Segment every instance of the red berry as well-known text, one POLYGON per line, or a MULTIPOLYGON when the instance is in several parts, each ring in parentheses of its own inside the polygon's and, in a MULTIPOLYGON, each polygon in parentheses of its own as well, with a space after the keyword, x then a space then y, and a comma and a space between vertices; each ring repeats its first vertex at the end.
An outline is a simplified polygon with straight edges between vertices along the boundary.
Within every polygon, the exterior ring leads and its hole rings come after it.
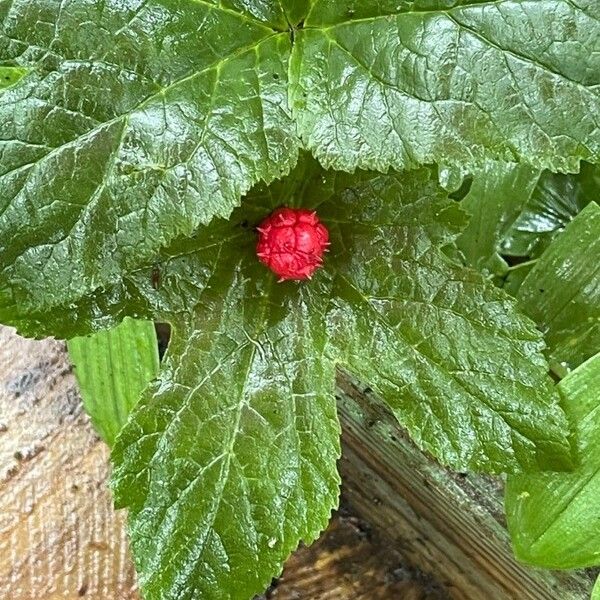
POLYGON ((258 228, 259 236, 257 247, 257 256, 261 261, 283 280, 301 280, 309 278, 321 266, 323 254, 329 244, 329 235, 325 226, 319 221, 316 212, 304 209, 296 209, 283 207, 276 210, 263 221, 258 228))

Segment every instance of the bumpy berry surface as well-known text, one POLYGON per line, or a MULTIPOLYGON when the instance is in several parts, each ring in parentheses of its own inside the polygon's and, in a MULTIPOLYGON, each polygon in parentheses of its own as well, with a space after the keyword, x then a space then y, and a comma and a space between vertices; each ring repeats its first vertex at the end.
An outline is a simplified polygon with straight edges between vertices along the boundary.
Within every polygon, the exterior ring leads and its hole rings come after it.
POLYGON ((287 208, 283 207, 276 210, 258 226, 259 238, 257 249, 257 256, 261 261, 283 280, 301 280, 309 278, 321 265, 323 261, 323 255, 329 244, 329 235, 327 229, 319 220, 315 212, 311 210, 287 208))

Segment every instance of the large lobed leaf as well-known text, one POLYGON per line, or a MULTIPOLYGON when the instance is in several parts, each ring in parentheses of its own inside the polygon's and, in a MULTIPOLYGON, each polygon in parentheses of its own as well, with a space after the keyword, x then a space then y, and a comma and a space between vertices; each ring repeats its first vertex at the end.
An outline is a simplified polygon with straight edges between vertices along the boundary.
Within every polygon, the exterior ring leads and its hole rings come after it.
POLYGON ((599 126, 600 41, 597 0, 499 0, 488 2, 477 0, 368 0, 357 2, 315 0, 304 22, 304 29, 298 33, 291 61, 292 104, 300 136, 324 165, 339 169, 384 169, 390 165, 400 169, 434 161, 466 169, 483 163, 484 159, 525 160, 536 167, 577 171, 579 158, 597 159, 600 141, 599 126))
POLYGON ((173 325, 173 337, 159 378, 147 389, 117 441, 113 455, 115 496, 119 505, 129 507, 132 544, 146 598, 182 599, 210 593, 213 598, 246 598, 263 589, 301 538, 310 542, 325 525, 338 493, 339 430, 333 397, 336 363, 369 380, 419 443, 451 466, 491 471, 566 467, 571 463, 566 424, 540 354, 541 340, 532 323, 516 314, 511 300, 474 272, 455 267, 445 260, 438 246, 452 239, 464 224, 464 214, 437 185, 435 175, 426 169, 403 175, 342 174, 323 171, 316 163, 304 159, 287 179, 253 190, 229 222, 218 222, 193 239, 176 241, 165 253, 159 266, 161 285, 150 286, 151 270, 132 275, 122 288, 108 292, 113 301, 119 294, 173 325), (332 247, 324 268, 308 283, 276 283, 275 276, 255 260, 253 227, 279 203, 316 207, 332 233, 332 247))
MULTIPOLYGON (((160 301, 173 325, 173 334, 160 377, 146 392, 118 440, 113 454, 116 503, 129 507, 131 540, 145 598, 248 598, 264 589, 300 540, 311 542, 326 525, 332 508, 337 504, 339 481, 335 463, 341 451, 334 393, 335 365, 327 356, 323 305, 328 301, 318 286, 279 285, 254 256, 255 234, 237 226, 237 216, 232 223, 223 224, 213 244, 182 253, 165 262, 165 282, 160 301), (179 303, 187 303, 187 311, 177 314, 179 303)), ((267 203, 250 206, 242 215, 253 222, 272 207, 267 203)))
POLYGON ((11 310, 44 309, 59 301, 76 299, 118 278, 122 272, 149 262, 160 248, 178 236, 191 234, 199 224, 208 222, 215 216, 228 216, 241 197, 258 180, 269 181, 287 172, 296 161, 298 144, 287 106, 287 62, 291 48, 288 34, 272 29, 285 23, 280 8, 266 8, 258 1, 246 11, 191 0, 122 2, 115 0, 75 1, 18 0, 0 5, 0 59, 31 68, 30 74, 0 95, 0 316, 8 320, 11 310))
POLYGON ((17 0, 0 2, 0 68, 5 75, 0 92, 0 319, 10 321, 16 312, 41 311, 74 301, 118 282, 123 272, 149 265, 161 248, 216 216, 226 216, 256 181, 270 181, 291 169, 303 144, 326 165, 347 170, 414 167, 435 161, 468 171, 490 159, 527 160, 537 168, 575 171, 581 158, 597 161, 600 156, 600 45, 596 0, 467 0, 364 1, 356 4, 339 1, 232 0, 220 3, 210 0, 17 0))
POLYGON ((293 300, 253 284, 259 265, 245 265, 229 274, 218 272, 225 281, 203 296, 197 317, 176 325, 165 366, 158 381, 148 389, 118 441, 114 454, 117 504, 129 507, 131 541, 146 598, 247 598, 265 588, 300 540, 311 542, 325 526, 337 501, 339 480, 335 466, 339 453, 339 430, 333 393, 334 365, 323 356, 323 328, 318 326, 319 317, 310 313, 303 293, 293 300))
POLYGON ((516 314, 513 301, 476 273, 450 264, 438 247, 454 238, 464 223, 464 217, 457 205, 449 201, 423 171, 410 175, 375 178, 342 194, 331 203, 323 204, 320 214, 331 226, 333 247, 339 248, 329 263, 335 275, 331 290, 329 334, 339 362, 378 390, 415 441, 454 469, 496 471, 568 467, 568 445, 562 434, 565 426, 541 351, 544 343, 532 323, 516 314))

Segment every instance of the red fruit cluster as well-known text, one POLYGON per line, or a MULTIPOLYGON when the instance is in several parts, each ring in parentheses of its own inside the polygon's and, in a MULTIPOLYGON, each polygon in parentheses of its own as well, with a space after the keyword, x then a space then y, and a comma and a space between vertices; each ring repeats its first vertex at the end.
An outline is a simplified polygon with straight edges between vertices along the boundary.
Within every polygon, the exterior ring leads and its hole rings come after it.
POLYGON ((325 226, 319 221, 316 212, 304 209, 283 208, 276 210, 258 226, 259 240, 257 246, 257 257, 276 274, 280 277, 279 281, 290 280, 301 280, 309 278, 322 265, 323 255, 329 244, 329 235, 325 226))

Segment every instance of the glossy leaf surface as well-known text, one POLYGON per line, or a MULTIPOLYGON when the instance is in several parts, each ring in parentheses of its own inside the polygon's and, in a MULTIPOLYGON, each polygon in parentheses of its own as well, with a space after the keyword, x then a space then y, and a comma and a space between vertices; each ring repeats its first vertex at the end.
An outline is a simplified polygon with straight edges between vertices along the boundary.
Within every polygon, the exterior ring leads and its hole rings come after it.
POLYGON ((288 33, 273 30, 286 24, 280 8, 269 7, 269 3, 251 2, 246 10, 187 0, 60 2, 17 0, 0 5, 0 63, 8 61, 31 69, 30 73, 0 95, 0 318, 8 319, 12 310, 43 310, 60 302, 72 302, 118 279, 121 273, 150 263, 161 248, 216 216, 228 216, 241 197, 257 180, 269 181, 287 172, 296 161, 298 142, 287 106, 287 64, 291 47, 288 33))
POLYGON ((518 298, 522 309, 536 321, 543 332, 550 351, 551 360, 570 368, 576 367, 600 349, 600 240, 600 207, 593 201, 569 224, 563 234, 553 242, 527 276, 519 289, 518 298))
POLYGON ((477 171, 473 177, 472 184, 467 194, 461 201, 461 206, 471 217, 467 226, 456 241, 465 263, 487 274, 499 275, 506 272, 508 266, 500 253, 500 246, 506 231, 520 215, 520 211, 530 198, 539 181, 540 171, 526 164, 506 163, 495 161, 487 161, 482 169, 477 171))
POLYGON ((332 245, 339 250, 331 258, 331 267, 335 272, 329 316, 330 340, 336 347, 340 363, 378 390, 416 442, 453 468, 498 472, 517 469, 560 468, 569 465, 566 440, 559 441, 564 424, 540 351, 544 345, 531 322, 515 313, 513 301, 478 274, 451 264, 440 251, 439 246, 452 240, 464 225, 464 217, 456 203, 449 201, 425 171, 415 173, 377 178, 356 186, 331 203, 324 204, 320 212, 325 222, 330 218, 332 245))
POLYGON ((583 162, 579 174, 567 175, 545 172, 541 175, 533 192, 524 205, 518 217, 514 219, 504 233, 500 245, 500 250, 504 255, 535 258, 540 256, 556 236, 560 234, 571 221, 592 201, 600 202, 600 167, 583 162))
POLYGON ((35 312, 70 303, 118 282, 122 274, 151 264, 162 248, 216 216, 227 216, 253 184, 282 176, 296 163, 299 146, 312 150, 324 165, 346 170, 404 168, 438 161, 464 172, 482 167, 487 159, 526 161, 538 168, 575 171, 581 159, 600 160, 600 29, 594 0, 498 0, 494 2, 431 0, 384 2, 234 0, 218 3, 211 0, 102 0, 78 1, 16 0, 0 3, 0 68, 11 85, 0 87, 0 319, 9 322, 17 311, 35 312))
POLYGON ((575 429, 580 466, 572 473, 559 474, 555 473, 509 476, 506 491, 506 510, 515 553, 519 559, 540 566, 552 568, 571 568, 600 565, 600 531, 597 526, 600 516, 600 507, 597 500, 600 495, 600 447, 598 440, 600 433, 600 353, 566 377, 558 386, 564 401, 564 408, 575 429))
POLYGON ((291 64, 292 105, 300 134, 305 143, 325 165, 338 169, 383 169, 390 165, 400 169, 434 161, 467 169, 482 166, 486 158, 508 161, 526 161, 537 168, 576 171, 580 158, 597 160, 600 141, 598 129, 600 68, 597 5, 595 1, 544 0, 528 1, 435 0, 347 2, 316 0, 304 22, 304 29, 297 33, 291 64))
MULTIPOLYGON (((461 202, 463 207, 472 217, 466 229, 457 240, 464 262, 486 273, 501 277, 510 276, 511 270, 506 261, 514 258, 534 264, 552 242, 589 202, 600 201, 600 170, 597 165, 582 162, 580 173, 567 175, 540 171, 526 164, 504 163, 489 160, 482 168, 474 173, 471 187, 461 202)), ((513 268, 522 268, 520 261, 513 268)))
POLYGON ((323 171, 313 160, 304 159, 286 180, 253 190, 229 221, 217 221, 194 238, 176 241, 158 263, 160 286, 150 286, 151 272, 137 274, 107 294, 119 309, 129 303, 173 324, 173 335, 159 379, 147 389, 117 442, 113 455, 115 496, 119 505, 129 507, 132 543, 143 588, 148 598, 190 598, 210 592, 215 598, 245 598, 262 590, 300 540, 310 541, 324 528, 338 493, 339 428, 334 401, 335 365, 342 365, 371 382, 418 442, 452 467, 492 471, 568 467, 571 461, 566 426, 540 353, 541 340, 532 323, 515 312, 513 302, 476 274, 448 264, 438 246, 452 239, 464 224, 464 213, 437 185, 435 175, 427 169, 402 175, 342 174, 323 171), (279 204, 316 208, 332 235, 331 253, 311 281, 276 283, 276 277, 256 260, 254 227, 279 204))

